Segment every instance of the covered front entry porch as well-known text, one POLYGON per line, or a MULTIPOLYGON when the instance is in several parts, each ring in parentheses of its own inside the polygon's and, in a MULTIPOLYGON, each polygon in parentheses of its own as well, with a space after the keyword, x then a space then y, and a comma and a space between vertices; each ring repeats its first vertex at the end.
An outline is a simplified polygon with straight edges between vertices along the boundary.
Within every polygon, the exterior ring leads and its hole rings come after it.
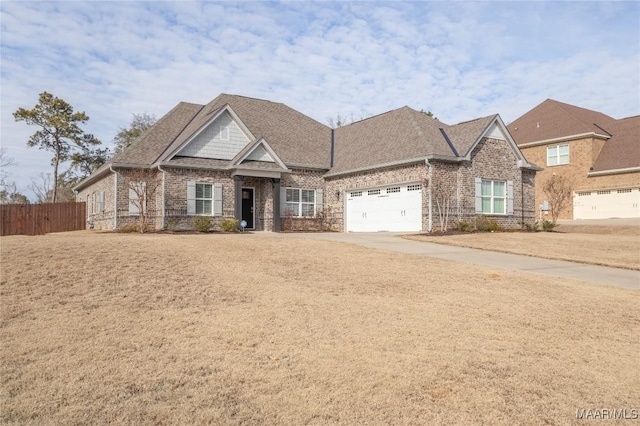
POLYGON ((234 217, 240 221, 246 221, 246 229, 250 230, 279 232, 281 230, 280 211, 280 187, 281 183, 280 174, 266 172, 260 173, 268 176, 255 176, 256 172, 251 170, 253 175, 248 175, 244 170, 245 174, 235 173, 234 178, 235 210, 234 217))

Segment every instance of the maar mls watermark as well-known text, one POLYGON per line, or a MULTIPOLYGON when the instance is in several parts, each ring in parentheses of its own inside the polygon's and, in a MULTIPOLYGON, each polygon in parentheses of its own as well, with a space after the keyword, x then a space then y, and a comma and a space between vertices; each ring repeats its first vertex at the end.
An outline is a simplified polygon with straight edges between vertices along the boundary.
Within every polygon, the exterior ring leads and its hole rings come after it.
POLYGON ((631 409, 623 408, 618 409, 614 408, 608 409, 610 408, 581 409, 579 407, 576 411, 576 419, 593 420, 635 420, 639 418, 639 411, 636 407, 631 409))

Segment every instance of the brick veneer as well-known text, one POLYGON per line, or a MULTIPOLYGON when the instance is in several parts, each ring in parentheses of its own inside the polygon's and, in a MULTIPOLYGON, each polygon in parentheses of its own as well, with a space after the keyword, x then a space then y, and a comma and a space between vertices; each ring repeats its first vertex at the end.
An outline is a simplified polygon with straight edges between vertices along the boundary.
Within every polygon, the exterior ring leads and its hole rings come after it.
MULTIPOLYGON (((636 187, 640 187, 640 172, 604 175, 588 177, 588 174, 599 154, 605 141, 599 138, 590 137, 579 139, 521 148, 521 151, 528 161, 545 168, 543 171, 537 173, 536 179, 537 183, 535 191, 535 209, 547 198, 543 190, 544 183, 554 174, 567 176, 571 180, 574 191, 636 187), (569 144, 569 165, 547 166, 547 147, 560 145, 569 144)), ((573 219, 573 203, 571 199, 559 217, 563 219, 573 219)))
MULTIPOLYGON (((491 215, 490 217, 506 228, 520 228, 522 222, 531 223, 535 222, 535 207, 533 199, 535 183, 535 172, 520 169, 517 163, 518 157, 508 142, 494 139, 485 139, 478 144, 471 155, 473 161, 456 163, 431 161, 432 173, 443 173, 443 182, 450 184, 456 200, 451 204, 450 220, 469 220, 475 217, 475 177, 513 181, 514 215, 491 215)), ((345 191, 361 188, 368 188, 398 184, 419 183, 424 184, 422 202, 423 211, 422 230, 428 231, 429 203, 427 179, 429 175, 429 169, 425 162, 414 164, 340 176, 326 179, 325 186, 325 203, 334 218, 336 230, 344 231, 345 207, 345 191)), ((434 228, 437 224, 435 206, 432 212, 434 228)))
MULTIPOLYGON (((478 144, 472 154, 472 161, 454 162, 432 161, 430 165, 435 173, 442 173, 455 194, 455 200, 451 207, 451 220, 466 220, 475 217, 475 177, 513 181, 514 197, 514 215, 493 215, 496 221, 506 227, 518 227, 521 222, 531 222, 535 220, 534 184, 535 172, 521 170, 517 164, 517 155, 506 141, 486 138, 478 144)), ((429 204, 428 187, 429 166, 423 161, 417 163, 325 178, 326 170, 293 169, 291 173, 282 174, 281 187, 324 189, 324 213, 334 230, 344 231, 345 191, 391 185, 419 183, 423 185, 422 218, 422 230, 428 231, 429 204)), ((159 229, 170 224, 177 229, 192 229, 193 216, 187 215, 187 182, 221 183, 223 192, 223 209, 221 217, 211 217, 215 229, 219 229, 221 219, 235 217, 234 179, 230 171, 218 171, 198 169, 164 167, 164 185, 160 185, 149 207, 150 226, 159 229), (164 221, 162 215, 164 198, 164 221)), ((93 194, 101 191, 105 191, 105 211, 88 214, 89 221, 98 229, 113 229, 115 223, 114 212, 114 189, 117 178, 117 226, 139 223, 137 216, 129 216, 129 182, 132 178, 130 169, 119 169, 117 177, 112 172, 79 194, 79 199, 85 201, 91 206, 93 194)), ((273 230, 273 184, 270 178, 244 177, 243 186, 255 188, 255 230, 273 230)), ((294 230, 318 225, 303 219, 292 219, 294 230)), ((162 172, 154 169, 155 179, 162 180, 162 172)), ((436 222, 436 214, 434 209, 432 219, 436 222)))

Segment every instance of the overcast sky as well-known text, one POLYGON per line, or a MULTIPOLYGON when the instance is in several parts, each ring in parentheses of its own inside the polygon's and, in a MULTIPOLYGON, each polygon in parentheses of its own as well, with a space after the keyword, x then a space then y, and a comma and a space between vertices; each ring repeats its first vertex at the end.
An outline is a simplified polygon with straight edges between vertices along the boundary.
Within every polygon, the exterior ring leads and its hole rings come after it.
POLYGON ((180 101, 204 104, 223 92, 282 102, 326 124, 328 117, 373 115, 404 106, 431 111, 449 125, 499 112, 507 124, 548 98, 599 111, 618 118, 640 114, 640 3, 636 1, 610 2, 272 2, 24 2, 2 1, 0 5, 1 27, 1 145, 18 164, 7 170, 22 192, 33 198, 27 188, 30 178, 51 170, 51 153, 26 147, 26 141, 37 129, 14 121, 12 113, 20 107, 32 108, 45 90, 69 102, 78 111, 85 111, 91 119, 83 128, 110 146, 117 131, 130 123, 133 113, 149 113, 161 117, 180 101))

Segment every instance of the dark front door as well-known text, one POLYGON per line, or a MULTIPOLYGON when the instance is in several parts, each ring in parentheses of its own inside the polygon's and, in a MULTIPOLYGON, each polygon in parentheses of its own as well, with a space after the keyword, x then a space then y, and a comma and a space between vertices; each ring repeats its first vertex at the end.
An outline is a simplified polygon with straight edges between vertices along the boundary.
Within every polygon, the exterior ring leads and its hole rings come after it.
POLYGON ((247 229, 254 229, 254 188, 242 188, 242 220, 246 221, 247 225, 246 226, 247 229))

